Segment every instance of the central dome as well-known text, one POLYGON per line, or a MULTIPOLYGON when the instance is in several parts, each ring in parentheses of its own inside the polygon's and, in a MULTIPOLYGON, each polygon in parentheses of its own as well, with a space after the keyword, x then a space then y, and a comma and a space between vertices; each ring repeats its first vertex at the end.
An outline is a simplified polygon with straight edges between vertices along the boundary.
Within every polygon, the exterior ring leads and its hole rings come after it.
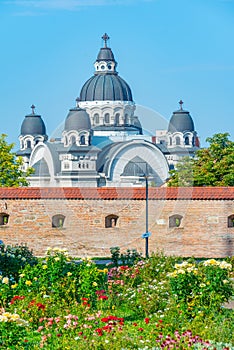
POLYGON ((103 47, 99 51, 95 64, 95 72, 93 77, 86 81, 81 90, 79 100, 82 101, 127 101, 133 102, 131 89, 127 83, 120 77, 116 71, 117 62, 115 60, 114 55, 111 48, 107 47, 107 40, 110 38, 104 33, 103 39, 105 43, 103 47))
POLYGON ((112 101, 133 101, 132 96, 131 90, 128 84, 120 77, 115 73, 99 73, 89 79, 84 85, 81 90, 80 97, 80 101, 103 101, 107 100, 112 101))

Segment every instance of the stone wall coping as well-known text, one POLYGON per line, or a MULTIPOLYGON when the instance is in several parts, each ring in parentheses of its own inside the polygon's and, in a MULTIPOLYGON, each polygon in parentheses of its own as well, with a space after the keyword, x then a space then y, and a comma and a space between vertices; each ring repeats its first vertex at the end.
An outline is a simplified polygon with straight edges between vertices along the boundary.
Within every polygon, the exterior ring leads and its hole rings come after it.
MULTIPOLYGON (((56 199, 93 200, 120 200, 124 199, 131 200, 144 200, 146 196, 145 187, 138 188, 130 187, 87 188, 69 187, 21 187, 19 188, 0 188, 0 199, 4 200, 11 199, 56 199)), ((168 187, 170 188, 163 187, 159 188, 149 187, 148 194, 148 198, 151 200, 234 200, 234 187, 168 187)))

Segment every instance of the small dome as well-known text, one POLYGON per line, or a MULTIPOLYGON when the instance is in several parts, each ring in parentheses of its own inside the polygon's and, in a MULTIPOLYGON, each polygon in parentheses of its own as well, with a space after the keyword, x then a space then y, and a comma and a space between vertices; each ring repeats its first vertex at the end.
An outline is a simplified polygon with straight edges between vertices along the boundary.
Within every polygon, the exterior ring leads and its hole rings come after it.
POLYGON ((180 110, 175 111, 172 116, 170 120, 168 128, 168 132, 174 133, 175 131, 182 132, 188 131, 192 132, 196 129, 194 129, 194 124, 193 120, 188 111, 183 110, 182 105, 183 105, 183 101, 181 99, 179 103, 181 107, 180 110))
POLYGON ((111 49, 112 48, 106 47, 102 47, 104 48, 101 48, 99 52, 97 57, 97 61, 115 61, 113 53, 111 49))
POLYGON ((85 110, 78 107, 72 109, 70 109, 65 121, 64 131, 76 130, 78 131, 81 130, 90 130, 91 128, 91 124, 90 119, 88 114, 85 110))
POLYGON ((102 101, 106 100, 113 101, 133 101, 132 97, 132 93, 130 88, 128 84, 120 77, 115 73, 101 73, 95 75, 88 80, 81 89, 80 98, 81 101, 102 101))
POLYGON ((33 113, 26 115, 21 127, 21 135, 41 135, 45 136, 46 134, 46 128, 44 123, 40 115, 35 114, 33 108, 33 113))

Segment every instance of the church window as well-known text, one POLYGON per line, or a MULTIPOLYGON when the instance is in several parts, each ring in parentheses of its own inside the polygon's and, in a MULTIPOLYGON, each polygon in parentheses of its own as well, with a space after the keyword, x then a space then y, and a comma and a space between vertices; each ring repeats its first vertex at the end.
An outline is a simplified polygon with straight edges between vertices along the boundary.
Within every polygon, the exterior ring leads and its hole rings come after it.
POLYGON ((88 169, 89 168, 89 164, 87 162, 86 164, 86 168, 88 169))
POLYGON ((234 227, 234 214, 229 216, 228 217, 228 227, 234 227))
POLYGON ((81 164, 79 162, 78 164, 78 168, 80 169, 81 168, 81 164))
POLYGON ((119 125, 120 123, 120 115, 118 112, 115 116, 115 125, 119 125))
POLYGON ((108 113, 107 112, 104 116, 104 122, 107 124, 111 123, 110 122, 110 114, 108 113))
POLYGON ((76 144, 76 138, 77 137, 73 136, 71 138, 71 142, 72 146, 74 144, 76 144))
POLYGON ((95 114, 94 115, 94 124, 97 125, 99 124, 99 114, 97 113, 95 114))
POLYGON ((29 140, 27 140, 26 145, 27 148, 31 148, 31 141, 29 140))
POLYGON ((85 145, 85 136, 83 135, 81 135, 80 139, 80 143, 81 145, 85 145))
POLYGON ((180 137, 176 137, 176 145, 180 145, 180 137))
POLYGON ((129 119, 128 114, 125 114, 125 118, 124 121, 125 119, 125 124, 130 124, 129 121, 129 119))
POLYGON ((179 227, 181 226, 181 222, 183 217, 180 215, 176 214, 169 217, 169 227, 171 228, 175 227, 179 227))
POLYGON ((172 138, 170 136, 169 140, 169 144, 171 147, 172 143, 172 138))
POLYGON ((189 145, 189 137, 187 135, 185 138, 185 142, 184 140, 185 144, 185 145, 189 145))
POLYGON ((112 228, 117 226, 117 224, 119 217, 116 215, 112 214, 105 217, 105 228, 112 228))
POLYGON ((0 226, 7 225, 9 221, 9 215, 5 213, 0 213, 0 226))
POLYGON ((64 225, 65 216, 61 214, 56 214, 58 215, 54 215, 52 218, 52 227, 55 228, 62 228, 64 225))

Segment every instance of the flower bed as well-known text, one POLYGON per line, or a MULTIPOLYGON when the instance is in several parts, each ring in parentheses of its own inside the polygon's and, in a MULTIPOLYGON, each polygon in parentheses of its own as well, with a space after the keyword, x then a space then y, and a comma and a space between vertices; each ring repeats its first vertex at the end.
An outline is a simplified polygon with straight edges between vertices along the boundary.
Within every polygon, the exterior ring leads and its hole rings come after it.
POLYGON ((45 258, 30 264, 24 264, 22 269, 17 270, 14 262, 14 274, 11 274, 10 265, 6 273, 0 273, 0 347, 5 349, 140 349, 234 349, 234 311, 223 308, 223 304, 233 297, 233 268, 231 259, 222 261, 212 259, 198 263, 192 259, 186 260, 176 257, 165 257, 161 252, 145 260, 139 259, 133 264, 117 266, 111 266, 100 269, 90 259, 85 259, 78 265, 72 262, 66 251, 59 249, 49 249, 45 258))

